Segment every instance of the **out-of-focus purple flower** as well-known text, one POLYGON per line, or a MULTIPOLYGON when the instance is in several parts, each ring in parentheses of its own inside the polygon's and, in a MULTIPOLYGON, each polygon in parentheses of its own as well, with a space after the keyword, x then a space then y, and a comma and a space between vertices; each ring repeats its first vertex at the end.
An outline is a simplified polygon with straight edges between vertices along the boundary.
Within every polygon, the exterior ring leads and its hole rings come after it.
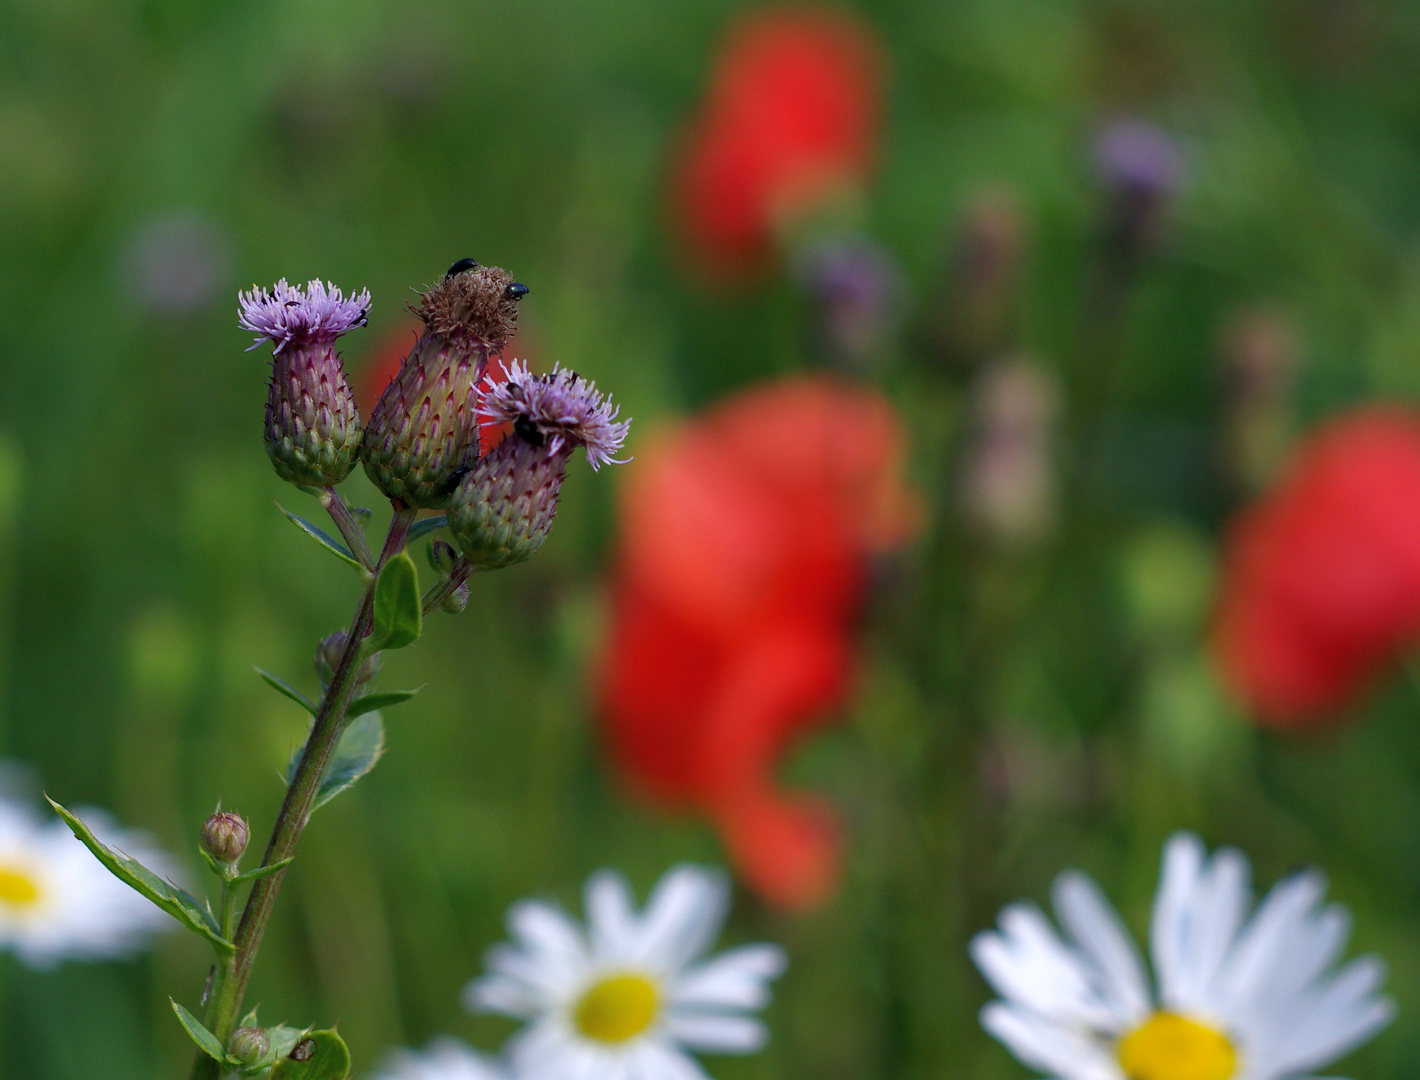
POLYGON ((121 264, 126 286, 141 306, 161 314, 181 314, 207 308, 217 299, 230 275, 232 262, 229 240, 224 229, 209 217, 190 212, 170 211, 150 218, 139 225, 124 248, 121 264))
POLYGON ((455 490, 448 507, 449 527, 468 561, 478 569, 499 569, 525 560, 537 551, 551 529, 568 461, 577 447, 585 447, 592 468, 617 461, 613 456, 625 441, 630 422, 616 420, 620 410, 596 390, 595 385, 570 370, 558 368, 548 375, 533 375, 526 366, 515 361, 508 367, 508 378, 487 390, 482 412, 495 423, 512 422, 513 432, 477 461, 455 490))
POLYGON ((1158 127, 1137 119, 1125 119, 1106 126, 1097 136, 1094 149, 1096 165, 1101 180, 1106 188, 1119 192, 1156 198, 1168 196, 1178 189, 1183 180, 1184 164, 1180 148, 1173 138, 1158 127))
POLYGON ((895 331, 904 287, 904 276, 890 253, 881 245, 865 237, 827 239, 809 247, 797 260, 796 275, 814 306, 815 331, 820 343, 832 358, 854 368, 867 368, 882 356, 895 331))

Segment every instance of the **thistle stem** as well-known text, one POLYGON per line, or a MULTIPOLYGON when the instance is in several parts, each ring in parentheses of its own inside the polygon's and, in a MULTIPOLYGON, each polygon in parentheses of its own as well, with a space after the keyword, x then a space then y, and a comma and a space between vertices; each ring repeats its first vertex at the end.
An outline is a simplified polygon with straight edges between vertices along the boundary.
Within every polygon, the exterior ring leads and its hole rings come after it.
POLYGON ((322 490, 320 501, 353 554, 367 570, 374 570, 375 564, 365 538, 363 527, 346 505, 334 487, 327 487, 322 490))
POLYGON ((422 599, 422 615, 426 618, 434 611, 466 581, 473 569, 464 557, 460 556, 453 566, 448 576, 425 592, 422 599))
MULTIPOLYGON (((381 554, 349 628, 345 645, 325 693, 318 706, 313 724, 280 810, 261 865, 267 866, 293 856, 301 834, 308 822, 322 780, 344 725, 346 711, 364 655, 363 642, 371 630, 376 582, 380 566, 403 549, 415 512, 397 505, 381 554)), ((236 948, 229 965, 219 972, 208 1013, 210 1030, 224 1046, 235 1028, 258 950, 285 873, 284 868, 257 880, 246 903, 234 940, 236 948)), ((219 1080, 223 1067, 218 1061, 199 1051, 190 1074, 190 1080, 219 1080)))

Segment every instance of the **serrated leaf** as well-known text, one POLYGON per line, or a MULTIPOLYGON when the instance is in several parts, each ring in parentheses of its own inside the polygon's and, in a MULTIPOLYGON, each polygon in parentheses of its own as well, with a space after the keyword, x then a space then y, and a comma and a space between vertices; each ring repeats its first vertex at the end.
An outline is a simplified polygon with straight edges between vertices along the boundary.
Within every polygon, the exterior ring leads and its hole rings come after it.
POLYGON ((443 527, 448 523, 445 515, 438 515, 417 520, 409 529, 406 540, 406 544, 411 545, 421 538, 443 527))
POLYGON ((103 844, 81 820, 46 795, 46 799, 75 835, 111 873, 190 929, 204 937, 221 950, 231 952, 236 946, 221 936, 217 923, 190 893, 153 873, 136 860, 103 844))
POLYGON ((197 1018, 181 1005, 170 998, 171 1005, 180 1023, 195 1043, 202 1051, 225 1065, 228 1061, 225 1048, 215 1035, 206 1028, 197 1018))
POLYGON ((349 549, 312 523, 293 513, 277 503, 278 508, 294 525, 328 551, 358 570, 366 569, 349 549))
MULTIPOLYGON (((312 810, 320 808, 372 770, 385 749, 385 736, 380 713, 372 711, 350 722, 341 735, 316 795, 312 810)), ((288 785, 293 777, 302 751, 298 750, 291 760, 287 774, 288 785)))
POLYGON ((313 716, 317 713, 317 706, 313 703, 303 694, 273 674, 254 666, 257 673, 266 683, 283 695, 299 704, 313 716))
POLYGON ((375 591, 373 629, 369 647, 373 650, 402 648, 410 644, 420 636, 422 625, 422 598, 419 590, 417 568, 407 553, 402 552, 390 559, 380 572, 375 591))
POLYGON ((391 691, 368 694, 353 700, 347 707, 346 716, 351 719, 372 711, 389 707, 405 702, 417 694, 422 687, 413 690, 391 691))
POLYGON ((306 1032, 295 1044, 285 1058, 279 1061, 272 1070, 269 1080, 346 1080, 350 1070, 350 1058, 348 1049, 338 1033, 332 1030, 306 1032))

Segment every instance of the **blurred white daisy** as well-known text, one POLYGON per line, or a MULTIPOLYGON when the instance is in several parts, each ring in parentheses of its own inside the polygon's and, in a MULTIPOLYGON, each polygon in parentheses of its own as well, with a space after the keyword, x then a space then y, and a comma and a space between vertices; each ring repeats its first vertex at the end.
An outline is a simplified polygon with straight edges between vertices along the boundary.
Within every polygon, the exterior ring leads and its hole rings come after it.
POLYGON ((500 1066, 456 1039, 449 1037, 441 1037, 432 1040, 425 1051, 395 1050, 388 1055, 381 1070, 371 1080, 506 1080, 506 1074, 500 1066))
MULTIPOLYGON (((153 932, 169 928, 170 917, 112 876, 58 818, 44 822, 26 803, 0 795, 0 947, 11 949, 24 963, 45 969, 67 959, 92 960, 119 958, 140 950, 153 932)), ((127 853, 162 875, 168 871, 170 862, 143 834, 117 829, 103 811, 85 808, 80 815, 104 842, 127 853)))
POLYGON ((787 963, 781 948, 766 944, 745 945, 700 961, 720 931, 729 907, 729 886, 723 875, 684 865, 668 871, 654 889, 643 912, 636 913, 626 880, 606 870, 591 877, 585 889, 586 930, 553 904, 526 900, 511 907, 507 922, 516 943, 492 948, 486 962, 490 973, 468 984, 463 998, 470 1007, 530 1021, 509 1043, 507 1054, 513 1073, 539 1080, 698 1080, 705 1075, 686 1050, 736 1054, 755 1052, 767 1042, 767 1029, 752 1013, 769 1002, 768 982, 782 973, 787 963))
POLYGON ((1004 999, 985 1006, 981 1023, 1023 1062, 1062 1080, 1269 1080, 1303 1076, 1364 1042, 1393 1017, 1393 1003, 1377 994, 1385 971, 1379 958, 1368 955, 1332 971, 1349 933, 1349 915, 1339 904, 1322 905, 1325 881, 1315 870, 1297 874, 1278 883, 1250 916, 1249 864, 1239 851, 1224 848, 1209 857, 1197 836, 1178 833, 1167 844, 1152 918, 1151 953, 1158 994, 1152 993, 1139 954, 1118 917, 1092 880, 1077 871, 1060 875, 1053 888, 1054 908, 1069 940, 1064 942, 1034 905, 1015 904, 1002 911, 999 931, 979 934, 970 947, 978 967, 1004 999))

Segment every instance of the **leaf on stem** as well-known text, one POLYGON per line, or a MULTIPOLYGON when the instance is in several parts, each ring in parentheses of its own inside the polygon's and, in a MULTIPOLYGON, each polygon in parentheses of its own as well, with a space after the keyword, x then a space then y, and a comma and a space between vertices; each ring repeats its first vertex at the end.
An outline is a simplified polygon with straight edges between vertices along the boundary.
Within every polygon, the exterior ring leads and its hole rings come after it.
POLYGON ((422 687, 411 690, 391 691, 367 694, 351 701, 346 712, 347 718, 353 719, 366 713, 402 703, 416 695, 422 687))
POLYGON ((275 873, 290 865, 294 860, 295 856, 291 856, 268 865, 258 867, 252 870, 238 874, 230 879, 229 884, 233 885, 258 879, 275 873))
MULTIPOLYGON (((317 792, 312 811, 321 807, 371 771, 385 750, 385 736, 381 715, 373 710, 350 722, 341 735, 317 792)), ((292 756, 287 775, 288 786, 294 776, 304 747, 292 756)))
POLYGON ((406 545, 412 545, 419 539, 447 525, 447 518, 443 515, 438 515, 417 520, 409 529, 406 540, 406 545))
POLYGON ((279 1061, 271 1071, 270 1080, 346 1080, 350 1070, 350 1054, 342 1038, 333 1030, 306 1032, 295 1044, 284 1059, 279 1061))
POLYGON ((419 589, 417 569, 407 553, 401 552, 388 560, 380 573, 375 590, 372 634, 367 647, 372 650, 397 649, 409 645, 420 636, 422 623, 422 601, 419 589))
POLYGON ((277 502, 278 509, 303 532, 328 551, 358 570, 364 571, 365 567, 361 563, 347 548, 317 526, 286 509, 277 502))
POLYGON ((126 884, 168 913, 189 929, 209 940, 218 950, 228 953, 234 951, 234 944, 222 937, 216 921, 192 895, 178 886, 159 877, 136 860, 103 844, 83 822, 69 811, 46 795, 46 800, 63 819, 77 838, 90 850, 104 867, 126 884))
POLYGON ((254 669, 265 682, 280 693, 301 705, 314 717, 318 707, 303 694, 278 677, 254 665, 254 669))
POLYGON ((228 1057, 225 1048, 215 1035, 211 1032, 190 1012, 170 997, 171 1005, 181 1025, 199 1048, 209 1056, 224 1064, 228 1064, 228 1057))

